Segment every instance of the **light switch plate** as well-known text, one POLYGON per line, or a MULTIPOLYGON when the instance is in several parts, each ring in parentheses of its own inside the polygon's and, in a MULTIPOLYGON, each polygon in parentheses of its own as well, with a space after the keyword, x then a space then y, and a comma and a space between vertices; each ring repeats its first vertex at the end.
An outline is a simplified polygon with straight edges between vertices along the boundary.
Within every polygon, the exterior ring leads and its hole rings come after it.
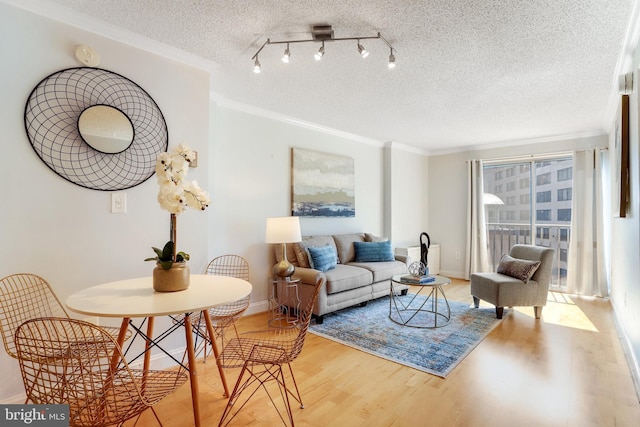
POLYGON ((115 192, 111 194, 111 213, 126 213, 126 193, 122 192, 115 192))

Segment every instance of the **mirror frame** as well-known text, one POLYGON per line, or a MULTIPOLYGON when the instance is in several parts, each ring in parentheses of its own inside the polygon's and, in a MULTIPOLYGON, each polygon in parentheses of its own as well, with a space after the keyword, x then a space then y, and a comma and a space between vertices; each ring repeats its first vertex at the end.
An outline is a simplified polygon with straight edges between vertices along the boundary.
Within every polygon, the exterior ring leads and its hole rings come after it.
POLYGON ((77 67, 58 71, 46 77, 33 89, 26 103, 24 116, 26 133, 33 148, 42 161, 59 176, 81 187, 105 191, 115 191, 135 187, 154 175, 157 156, 168 148, 168 129, 161 111, 156 103, 144 89, 124 76, 104 69, 87 67, 77 67), (118 153, 104 153, 93 148, 83 140, 77 125, 80 114, 86 109, 97 105, 105 105, 118 109, 131 121, 134 132, 133 142, 123 151, 118 153))

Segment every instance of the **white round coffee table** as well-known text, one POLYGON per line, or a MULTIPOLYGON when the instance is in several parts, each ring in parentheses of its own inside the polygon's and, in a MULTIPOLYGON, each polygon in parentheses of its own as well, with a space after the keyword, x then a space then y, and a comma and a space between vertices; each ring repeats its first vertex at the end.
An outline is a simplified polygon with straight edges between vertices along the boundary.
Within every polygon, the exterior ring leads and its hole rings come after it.
POLYGON ((433 282, 421 283, 408 283, 402 280, 403 275, 396 275, 392 277, 390 284, 390 304, 389 319, 400 325, 418 328, 436 328, 444 326, 450 321, 451 316, 451 312, 449 304, 442 286, 452 283, 448 277, 435 275, 433 282), (418 287, 418 292, 414 294, 404 294, 397 292, 394 288, 394 284, 414 286, 418 287), (439 294, 443 301, 439 301, 439 294))

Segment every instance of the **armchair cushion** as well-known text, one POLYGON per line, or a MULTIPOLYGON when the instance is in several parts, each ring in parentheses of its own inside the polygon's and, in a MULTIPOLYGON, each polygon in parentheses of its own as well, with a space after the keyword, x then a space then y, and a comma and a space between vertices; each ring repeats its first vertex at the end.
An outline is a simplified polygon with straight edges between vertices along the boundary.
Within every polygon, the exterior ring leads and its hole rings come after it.
POLYGON ((527 260, 514 258, 508 255, 503 255, 497 268, 497 273, 503 274, 520 280, 526 283, 529 281, 539 267, 541 263, 540 261, 527 260))

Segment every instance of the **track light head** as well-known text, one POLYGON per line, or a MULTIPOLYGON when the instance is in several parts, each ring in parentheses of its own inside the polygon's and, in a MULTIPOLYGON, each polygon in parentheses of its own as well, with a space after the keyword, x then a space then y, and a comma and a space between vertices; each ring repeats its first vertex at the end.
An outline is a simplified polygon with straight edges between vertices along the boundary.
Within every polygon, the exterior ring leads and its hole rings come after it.
POLYGON ((391 68, 395 68, 396 64, 395 63, 395 57, 393 53, 393 49, 392 48, 389 56, 388 67, 388 68, 393 69, 391 68))
POLYGON ((261 72, 261 66, 257 56, 256 57, 254 63, 254 67, 253 72, 257 74, 261 72))
POLYGON ((287 63, 291 62, 290 61, 290 52, 289 45, 287 42, 287 46, 285 50, 282 58, 282 62, 287 63))
POLYGON ((369 54, 369 52, 359 43, 359 39, 358 42, 357 47, 360 54, 363 59, 367 57, 369 54))
POLYGON ((323 40, 322 45, 319 49, 315 54, 314 57, 316 61, 320 61, 322 58, 325 52, 324 42, 323 40))

